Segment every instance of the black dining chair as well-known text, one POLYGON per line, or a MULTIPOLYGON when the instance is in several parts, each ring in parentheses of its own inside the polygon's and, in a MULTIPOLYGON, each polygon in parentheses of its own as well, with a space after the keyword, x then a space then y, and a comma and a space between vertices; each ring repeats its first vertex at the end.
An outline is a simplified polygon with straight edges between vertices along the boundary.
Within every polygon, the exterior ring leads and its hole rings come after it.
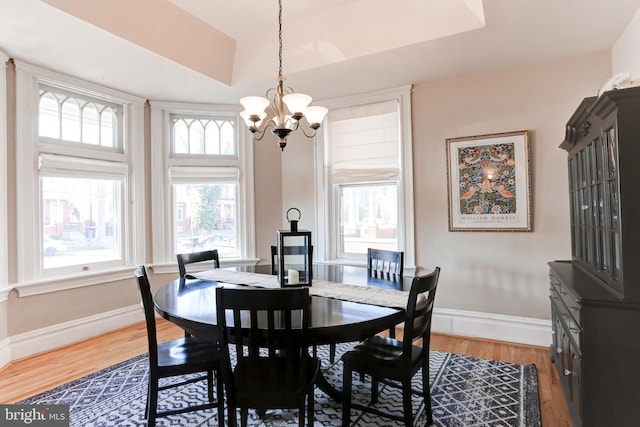
POLYGON ((155 425, 156 418, 188 412, 217 408, 219 425, 224 425, 224 396, 222 382, 217 379, 221 366, 221 356, 219 346, 215 343, 198 339, 194 337, 187 337, 166 342, 158 343, 157 338, 155 315, 151 289, 145 267, 140 265, 135 271, 141 296, 146 323, 149 353, 149 372, 147 402, 145 412, 145 418, 149 426, 155 425), (208 402, 190 406, 185 406, 158 412, 158 396, 160 391, 192 383, 207 380, 208 402), (204 374, 196 376, 191 376, 186 380, 178 382, 173 382, 160 386, 160 379, 198 373, 204 374), (216 382, 216 397, 212 390, 216 382))
POLYGON ((399 284, 402 284, 404 260, 404 252, 372 248, 368 248, 367 253, 367 270, 369 277, 375 278, 399 284))
POLYGON ((263 415, 267 409, 299 409, 299 427, 304 427, 305 407, 308 425, 313 427, 314 413, 314 383, 319 371, 319 360, 308 355, 308 327, 310 320, 310 300, 308 288, 267 289, 245 288, 230 288, 218 287, 216 291, 216 310, 218 331, 223 359, 222 370, 227 396, 229 426, 236 426, 236 408, 240 408, 242 427, 247 426, 249 408, 256 409, 263 415), (231 365, 232 352, 236 355, 235 367, 231 365))
POLYGON ((413 426, 412 394, 417 394, 423 397, 428 426, 433 424, 429 378, 429 355, 431 328, 431 322, 436 290, 441 269, 437 266, 431 274, 413 278, 405 313, 403 341, 381 336, 374 336, 365 340, 342 356, 343 366, 343 410, 342 427, 350 426, 350 413, 352 408, 401 421, 407 426, 413 426), (393 413, 373 406, 378 402, 378 382, 382 382, 389 386, 402 388, 403 414, 393 413), (371 376, 372 386, 370 405, 366 406, 351 402, 352 377, 354 372, 371 376), (412 390, 411 384, 413 376, 422 369, 422 391, 412 390), (421 340, 421 345, 414 345, 414 341, 421 340))
MULTIPOLYGON (((367 253, 367 273, 369 278, 376 279, 375 281, 389 282, 395 285, 398 289, 402 290, 403 283, 404 251, 396 251, 368 248, 367 253)), ((389 337, 395 338, 395 327, 389 329, 389 337)))
POLYGON ((207 261, 213 261, 213 268, 220 268, 220 264, 218 250, 214 248, 214 250, 201 251, 197 252, 177 254, 177 258, 180 278, 188 277, 186 270, 186 265, 196 263, 207 261))
MULTIPOLYGON (((186 272, 186 265, 207 261, 213 261, 213 268, 220 268, 219 255, 217 249, 212 250, 202 251, 197 252, 177 254, 177 260, 180 278, 195 278, 186 272)), ((191 336, 189 332, 185 331, 185 337, 191 336)))

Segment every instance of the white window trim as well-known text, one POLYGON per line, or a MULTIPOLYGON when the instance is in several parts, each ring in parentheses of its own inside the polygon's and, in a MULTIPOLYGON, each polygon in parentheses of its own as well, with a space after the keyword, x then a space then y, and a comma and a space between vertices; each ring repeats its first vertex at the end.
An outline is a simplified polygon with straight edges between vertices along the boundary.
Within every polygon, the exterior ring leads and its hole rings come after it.
POLYGON ((6 122, 7 116, 7 95, 6 91, 7 85, 7 62, 9 58, 4 52, 0 50, 0 148, 0 249, 0 302, 6 301, 8 297, 8 293, 12 289, 8 284, 8 262, 7 257, 8 253, 7 230, 8 213, 7 208, 7 200, 8 184, 6 179, 7 175, 7 165, 6 161, 7 149, 7 126, 6 122))
MULTIPOLYGON (((398 247, 404 251, 405 266, 404 270, 407 275, 415 273, 415 237, 412 144, 411 113, 411 92, 412 86, 408 85, 369 93, 336 99, 318 101, 324 106, 330 109, 347 107, 393 100, 398 102, 401 121, 401 140, 402 154, 400 167, 402 179, 398 188, 398 203, 404 202, 400 209, 398 220, 398 247)), ((314 251, 319 262, 336 263, 363 264, 360 260, 336 260, 337 251, 335 239, 333 238, 334 232, 331 228, 332 218, 336 214, 330 210, 336 205, 334 200, 330 200, 331 194, 327 186, 328 179, 324 164, 326 142, 328 138, 327 126, 323 126, 323 133, 321 138, 317 138, 316 149, 316 180, 317 234, 323 238, 317 240, 318 251, 314 251)))
POLYGON ((16 158, 18 166, 16 176, 17 205, 20 213, 17 217, 18 253, 18 283, 15 287, 21 296, 64 290, 122 279, 125 274, 130 277, 131 269, 144 261, 145 241, 144 230, 145 218, 144 195, 144 100, 115 90, 66 76, 25 63, 16 61, 16 158), (43 275, 39 264, 40 258, 32 256, 39 246, 38 241, 41 228, 38 163, 39 159, 37 117, 33 114, 39 110, 39 86, 40 82, 93 96, 126 105, 123 130, 125 138, 124 155, 128 164, 128 185, 125 189, 123 222, 125 235, 129 236, 123 255, 124 265, 98 271, 77 272, 49 277, 43 275))
MULTIPOLYGON (((177 272, 177 263, 173 248, 173 236, 174 213, 171 204, 171 185, 169 177, 169 168, 173 167, 171 155, 171 114, 188 114, 199 115, 203 114, 228 115, 236 118, 238 124, 244 123, 239 115, 241 108, 235 105, 216 105, 158 102, 151 101, 151 108, 151 177, 152 197, 153 271, 159 273, 177 272)), ((238 159, 221 160, 217 165, 226 163, 240 166, 237 220, 243 223, 238 238, 243 248, 239 259, 221 260, 221 264, 233 265, 248 264, 255 264, 257 260, 255 254, 255 230, 253 156, 253 144, 243 127, 238 126, 238 159)), ((202 164, 202 160, 193 160, 194 172, 198 171, 197 166, 202 164)), ((181 159, 179 164, 188 164, 192 159, 181 159)))

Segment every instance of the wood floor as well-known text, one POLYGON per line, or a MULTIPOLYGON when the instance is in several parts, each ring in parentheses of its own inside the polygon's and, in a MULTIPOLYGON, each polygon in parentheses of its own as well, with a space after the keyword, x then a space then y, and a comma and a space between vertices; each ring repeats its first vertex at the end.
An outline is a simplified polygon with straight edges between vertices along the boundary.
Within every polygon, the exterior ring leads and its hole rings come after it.
MULTIPOLYGON (((15 402, 143 353, 147 351, 145 323, 138 324, 72 345, 14 362, 0 370, 0 403, 11 403, 15 402)), ((433 333, 431 349, 521 364, 535 364, 538 372, 540 401, 542 417, 543 427, 568 427, 572 425, 556 368, 550 361, 548 348, 521 345, 508 343, 451 336, 433 333)), ((159 342, 183 336, 183 331, 176 326, 164 320, 159 320, 158 325, 159 342)))

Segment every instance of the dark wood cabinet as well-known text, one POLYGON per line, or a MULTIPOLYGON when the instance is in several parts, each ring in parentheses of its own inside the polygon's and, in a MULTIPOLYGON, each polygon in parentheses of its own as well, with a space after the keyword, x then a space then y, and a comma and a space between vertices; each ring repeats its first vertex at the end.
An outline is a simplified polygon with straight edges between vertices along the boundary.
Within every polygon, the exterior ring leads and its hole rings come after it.
POLYGON ((550 294, 553 332, 551 354, 559 373, 574 422, 581 426, 623 426, 638 425, 638 406, 640 402, 640 87, 607 91, 599 97, 585 98, 567 123, 566 136, 560 147, 568 152, 569 192, 571 223, 572 260, 550 262, 550 294))

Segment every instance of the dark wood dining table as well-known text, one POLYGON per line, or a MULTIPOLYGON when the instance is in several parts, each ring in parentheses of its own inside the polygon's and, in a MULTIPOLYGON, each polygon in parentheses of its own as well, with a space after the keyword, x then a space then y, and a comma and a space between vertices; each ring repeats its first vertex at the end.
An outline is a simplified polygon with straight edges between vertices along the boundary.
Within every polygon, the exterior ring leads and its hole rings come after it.
MULTIPOLYGON (((312 344, 328 344, 361 340, 402 322, 404 310, 400 309, 324 297, 314 296, 311 300, 311 324, 309 328, 312 344)), ((192 278, 174 280, 161 287, 154 295, 155 310, 164 318, 176 324, 194 336, 199 336, 216 339, 215 288, 220 285, 231 286, 235 284, 192 278)), ((322 266, 316 270, 314 267, 314 278, 339 283, 345 283, 363 286, 367 286, 366 269, 360 267, 322 266)), ((271 271, 269 266, 260 265, 253 267, 234 267, 233 270, 266 274, 271 271)))
MULTIPOLYGON (((395 326, 404 320, 404 309, 394 308, 318 296, 311 296, 311 308, 310 343, 316 345, 359 341, 395 326)), ((155 310, 164 318, 176 324, 192 335, 217 341, 215 288, 219 286, 242 286, 242 285, 192 278, 173 280, 160 288, 154 295, 155 310)), ((314 279, 343 283, 346 277, 350 284, 367 286, 366 269, 357 267, 346 268, 339 266, 322 266, 314 270, 314 279), (355 278, 350 278, 350 274, 356 274, 361 283, 353 283, 355 278), (360 269, 359 276, 355 269, 360 269)), ((337 401, 341 401, 341 393, 329 385, 323 377, 319 381, 318 386, 337 401)), ((242 271, 270 274, 272 268, 268 266, 241 267, 235 269, 242 271)))

